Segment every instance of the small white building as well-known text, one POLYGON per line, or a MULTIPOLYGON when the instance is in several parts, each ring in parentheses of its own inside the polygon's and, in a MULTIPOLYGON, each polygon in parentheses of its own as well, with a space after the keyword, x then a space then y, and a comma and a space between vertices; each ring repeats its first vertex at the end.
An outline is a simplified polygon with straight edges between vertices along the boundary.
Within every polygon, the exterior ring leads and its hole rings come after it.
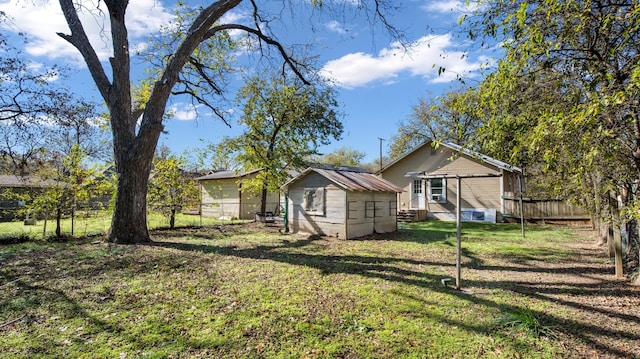
POLYGON ((357 238, 375 233, 385 233, 397 231, 397 194, 403 190, 378 176, 354 167, 332 167, 328 166, 324 168, 309 168, 304 171, 281 187, 287 195, 288 203, 288 221, 290 231, 331 236, 343 239, 357 238))
MULTIPOLYGON (((211 217, 216 218, 227 217, 241 219, 254 219, 256 212, 260 210, 261 200, 261 196, 243 190, 242 186, 242 182, 247 179, 254 178, 260 170, 255 170, 246 172, 223 171, 215 172, 195 179, 201 184, 201 195, 202 215, 205 217, 211 217)), ((280 207, 280 193, 268 193, 267 200, 267 210, 277 214, 280 207)))

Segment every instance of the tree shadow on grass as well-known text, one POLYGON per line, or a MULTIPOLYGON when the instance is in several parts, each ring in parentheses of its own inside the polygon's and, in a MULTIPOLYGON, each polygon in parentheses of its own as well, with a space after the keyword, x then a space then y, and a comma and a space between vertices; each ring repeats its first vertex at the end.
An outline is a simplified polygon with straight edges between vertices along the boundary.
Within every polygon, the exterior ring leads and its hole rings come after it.
MULTIPOLYGON (((67 318, 77 317, 82 318, 88 327, 95 326, 99 332, 106 332, 113 336, 117 336, 125 334, 123 330, 116 325, 109 323, 90 314, 80 305, 62 290, 50 288, 44 284, 33 284, 25 279, 18 279, 14 281, 15 286, 20 289, 13 295, 14 299, 35 298, 34 300, 19 308, 22 313, 22 320, 19 325, 38 326, 43 322, 51 319, 51 315, 57 315, 67 318), (38 308, 44 305, 50 307, 45 311, 49 316, 44 316, 38 308)), ((52 338, 45 335, 41 335, 28 341, 32 347, 24 347, 21 354, 26 356, 47 354, 52 355, 60 353, 61 343, 57 342, 52 338)), ((90 350, 90 346, 82 343, 78 334, 74 332, 74 336, 68 344, 85 345, 88 353, 90 350)), ((10 304, 6 303, 1 303, 0 309, 11 311, 10 304)))
MULTIPOLYGON (((147 272, 168 270, 156 267, 169 259, 169 269, 188 264, 176 260, 180 254, 172 254, 168 256, 157 256, 144 263, 116 258, 108 262, 114 267, 109 267, 107 262, 98 261, 92 269, 84 267, 65 270, 53 270, 45 265, 32 265, 28 267, 12 268, 14 272, 23 273, 14 276, 2 274, 8 280, 1 283, 0 290, 8 290, 0 296, 0 338, 8 331, 19 331, 17 343, 23 343, 16 353, 4 353, 18 357, 69 357, 70 353, 83 353, 91 357, 111 357, 103 352, 95 354, 96 348, 94 342, 101 346, 99 350, 108 352, 112 349, 123 352, 132 351, 163 351, 158 342, 159 335, 172 339, 178 338, 185 348, 199 348, 209 345, 214 348, 217 344, 185 337, 181 327, 166 325, 160 330, 155 328, 147 332, 130 330, 136 324, 135 320, 146 320, 142 316, 146 312, 137 310, 145 303, 137 301, 138 292, 129 292, 111 289, 96 292, 83 285, 83 281, 95 275, 106 273, 108 277, 117 278, 121 276, 125 282, 131 277, 147 272), (65 278, 71 278, 76 283, 65 289, 57 288, 57 283, 65 278), (98 307, 104 303, 109 310, 106 316, 98 307), (133 301, 124 303, 122 298, 128 298, 133 301), (65 327, 81 323, 80 327, 65 327), (29 333, 41 333, 35 337, 29 333), (104 336, 111 338, 105 343, 104 336), (117 307, 112 303, 119 303, 117 307)), ((117 281, 108 283, 106 287, 117 286, 117 281)), ((0 353, 4 343, 0 339, 0 353)), ((151 314, 148 320, 155 320, 151 314)))
MULTIPOLYGON (((440 284, 443 276, 407 269, 406 264, 425 266, 450 266, 451 262, 434 262, 395 257, 382 257, 378 256, 311 254, 297 250, 314 244, 315 238, 311 238, 294 241, 283 241, 277 245, 260 245, 247 247, 210 245, 168 241, 151 243, 150 245, 186 251, 194 251, 241 258, 268 260, 316 269, 325 274, 349 274, 401 283, 455 296, 463 300, 502 311, 515 312, 527 309, 516 305, 505 305, 472 293, 450 289, 440 284)), ((640 320, 636 317, 552 296, 556 294, 572 294, 579 291, 592 291, 602 295, 635 295, 639 292, 631 289, 620 293, 619 286, 587 285, 573 285, 556 288, 518 280, 517 275, 511 280, 499 280, 493 281, 483 280, 465 281, 465 285, 480 288, 498 288, 541 301, 556 303, 580 310, 596 312, 626 322, 633 327, 640 325, 640 320)), ((634 348, 626 349, 614 346, 609 339, 624 338, 632 341, 640 341, 640 334, 614 328, 604 328, 594 324, 582 322, 576 319, 566 319, 540 311, 532 311, 536 317, 542 318, 557 331, 579 339, 613 356, 622 357, 634 356, 634 348)), ((517 263, 513 266, 503 267, 498 266, 484 267, 483 261, 468 251, 463 251, 467 261, 480 270, 505 270, 517 272, 528 272, 535 270, 541 273, 556 273, 561 272, 574 273, 579 270, 571 266, 560 268, 537 268, 517 263)), ((441 316, 439 321, 484 334, 490 333, 496 329, 488 325, 466 323, 441 316)))

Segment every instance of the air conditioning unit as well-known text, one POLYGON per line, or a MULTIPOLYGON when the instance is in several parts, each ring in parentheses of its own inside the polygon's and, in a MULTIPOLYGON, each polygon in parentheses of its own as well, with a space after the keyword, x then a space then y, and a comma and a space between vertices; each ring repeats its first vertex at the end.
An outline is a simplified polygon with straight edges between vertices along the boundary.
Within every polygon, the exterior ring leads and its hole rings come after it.
POLYGON ((436 202, 440 202, 441 200, 441 195, 432 195, 432 200, 436 202))

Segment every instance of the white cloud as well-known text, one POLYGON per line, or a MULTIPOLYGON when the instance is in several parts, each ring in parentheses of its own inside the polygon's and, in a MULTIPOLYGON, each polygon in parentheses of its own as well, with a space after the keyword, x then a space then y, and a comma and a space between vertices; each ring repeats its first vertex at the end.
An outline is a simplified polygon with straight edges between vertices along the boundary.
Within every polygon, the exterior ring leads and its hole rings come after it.
POLYGON ((43 64, 35 62, 29 62, 27 66, 27 70, 32 74, 39 74, 41 80, 49 82, 56 82, 59 78, 59 73, 56 71, 47 71, 50 70, 43 65, 43 64))
POLYGON ((445 13, 459 13, 471 11, 473 10, 475 5, 469 4, 468 6, 465 1, 457 0, 445 0, 443 1, 431 1, 426 4, 422 6, 422 9, 428 12, 445 13))
POLYGON ((169 113, 176 119, 182 121, 186 121, 195 120, 198 116, 197 108, 191 104, 185 104, 181 103, 179 104, 175 104, 170 107, 169 113))
MULTIPOLYGON (((328 2, 334 3, 340 5, 350 5, 356 7, 362 5, 362 0, 331 0, 328 2)), ((311 1, 307 1, 310 3, 311 3, 311 1)))
POLYGON ((325 26, 329 31, 337 33, 342 35, 347 33, 348 31, 342 24, 335 20, 333 20, 325 24, 325 26))
MULTIPOLYGON (((19 31, 26 33, 31 40, 24 49, 31 55, 52 58, 70 58, 77 60, 81 57, 75 48, 56 34, 58 32, 69 34, 70 32, 58 3, 54 1, 46 1, 35 3, 28 1, 14 0, 0 1, 0 10, 10 14, 19 31)), ((146 40, 146 35, 156 31, 162 24, 166 24, 172 17, 158 0, 137 0, 130 2, 127 12, 126 19, 132 48, 141 46, 137 42, 146 40)), ((80 18, 96 52, 101 60, 105 60, 112 54, 111 45, 109 20, 105 17, 106 9, 103 1, 89 0, 82 0, 83 9, 79 14, 80 18)))
POLYGON ((470 62, 462 51, 448 51, 447 49, 454 47, 450 35, 442 35, 438 36, 424 36, 412 44, 408 50, 401 47, 399 43, 393 43, 387 48, 382 50, 376 55, 359 52, 348 54, 338 59, 327 62, 321 71, 326 77, 336 81, 338 85, 347 88, 353 88, 363 86, 375 82, 393 83, 402 74, 408 73, 412 76, 421 76, 431 83, 441 83, 453 81, 457 76, 468 76, 472 71, 476 70, 481 66, 481 62, 470 62), (438 74, 440 68, 446 69, 444 73, 438 74))

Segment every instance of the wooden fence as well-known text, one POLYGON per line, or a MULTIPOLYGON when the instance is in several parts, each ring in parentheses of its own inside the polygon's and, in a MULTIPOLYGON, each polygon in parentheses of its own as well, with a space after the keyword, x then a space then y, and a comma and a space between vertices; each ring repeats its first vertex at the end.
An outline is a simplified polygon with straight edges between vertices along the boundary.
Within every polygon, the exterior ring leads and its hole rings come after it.
MULTIPOLYGON (((524 219, 532 221, 577 221, 582 222, 591 220, 589 213, 583 208, 573 205, 567 201, 562 199, 537 199, 524 197, 522 200, 522 208, 524 212, 524 219)), ((503 216, 507 218, 521 218, 521 208, 519 196, 510 193, 503 196, 504 202, 504 211, 503 216)))

